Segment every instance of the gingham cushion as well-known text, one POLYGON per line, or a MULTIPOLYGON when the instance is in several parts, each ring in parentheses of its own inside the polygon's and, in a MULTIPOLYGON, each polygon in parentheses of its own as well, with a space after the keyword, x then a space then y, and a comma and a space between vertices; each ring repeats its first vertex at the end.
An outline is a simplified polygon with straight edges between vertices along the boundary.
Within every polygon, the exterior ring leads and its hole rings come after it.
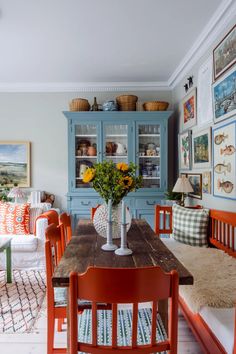
POLYGON ((173 238, 178 241, 192 246, 198 246, 203 247, 208 245, 207 238, 208 225, 209 217, 209 210, 205 209, 188 209, 174 204, 172 208, 173 212, 173 238))
MULTIPOLYGON (((131 346, 132 326, 132 309, 124 309, 122 310, 118 310, 117 342, 118 346, 131 346)), ((111 345, 112 329, 112 314, 111 310, 98 310, 97 315, 97 321, 98 325, 97 332, 97 339, 98 345, 111 345)), ((148 307, 143 309, 139 309, 138 316, 138 334, 137 339, 138 345, 150 344, 151 336, 152 310, 148 307)), ((92 339, 91 312, 91 310, 85 310, 80 314, 78 316, 78 341, 84 343, 91 343, 92 339)), ((161 342, 167 340, 167 336, 161 319, 158 313, 157 320, 157 325, 156 338, 157 342, 161 342)), ((85 353, 79 352, 79 354, 87 354, 85 353)), ((166 354, 166 352, 161 352, 162 354, 166 354)))

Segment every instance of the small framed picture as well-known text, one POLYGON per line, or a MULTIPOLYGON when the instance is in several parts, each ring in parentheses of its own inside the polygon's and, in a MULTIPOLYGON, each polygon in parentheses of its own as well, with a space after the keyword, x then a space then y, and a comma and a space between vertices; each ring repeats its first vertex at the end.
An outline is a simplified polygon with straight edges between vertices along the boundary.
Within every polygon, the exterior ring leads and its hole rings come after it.
POLYGON ((178 146, 179 148, 179 169, 182 170, 187 170, 191 169, 191 132, 189 129, 189 131, 179 134, 178 138, 179 140, 178 146))
POLYGON ((220 127, 213 129, 212 146, 213 144, 213 195, 218 197, 236 200, 236 120, 220 127))
POLYGON ((22 187, 30 187, 30 142, 6 141, 0 141, 0 186, 5 187, 11 187, 15 186, 22 187))
POLYGON ((202 175, 202 193, 209 194, 211 194, 211 172, 209 171, 205 172, 203 172, 202 175))
POLYGON ((214 50, 213 53, 214 72, 214 76, 215 80, 220 76, 236 62, 236 24, 226 35, 217 46, 214 50))
POLYGON ((214 83, 212 87, 213 93, 213 104, 214 122, 217 123, 232 116, 236 113, 236 64, 232 69, 228 71, 218 80, 214 83))
POLYGON ((185 173, 182 175, 184 175, 188 178, 191 185, 193 189, 193 192, 188 193, 188 196, 194 198, 198 199, 202 199, 202 174, 189 173, 185 173))
POLYGON ((192 162, 193 168, 203 168, 207 167, 207 168, 211 167, 211 128, 207 128, 198 132, 194 132, 192 135, 192 162))
POLYGON ((181 108, 181 117, 182 127, 182 131, 184 131, 196 125, 197 121, 197 109, 196 92, 197 92, 195 87, 191 92, 186 95, 182 101, 181 108))

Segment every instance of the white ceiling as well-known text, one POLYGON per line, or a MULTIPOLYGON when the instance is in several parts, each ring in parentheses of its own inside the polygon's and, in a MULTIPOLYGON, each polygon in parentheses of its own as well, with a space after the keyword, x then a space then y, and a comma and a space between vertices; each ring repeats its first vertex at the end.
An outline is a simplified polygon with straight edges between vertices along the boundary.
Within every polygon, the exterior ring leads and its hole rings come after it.
POLYGON ((0 0, 0 44, 1 48, 0 61, 0 82, 5 84, 28 83, 40 84, 47 83, 95 83, 127 82, 131 83, 158 82, 165 82, 169 79, 198 38, 222 3, 229 3, 234 0, 113 0, 18 0, 0 0))

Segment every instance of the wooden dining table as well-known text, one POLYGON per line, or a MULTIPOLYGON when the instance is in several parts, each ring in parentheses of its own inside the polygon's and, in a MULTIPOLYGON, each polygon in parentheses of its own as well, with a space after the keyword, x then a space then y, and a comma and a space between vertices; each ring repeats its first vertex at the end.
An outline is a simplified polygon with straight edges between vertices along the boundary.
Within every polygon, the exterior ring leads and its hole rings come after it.
MULTIPOLYGON (((165 272, 169 272, 175 269, 179 273, 179 285, 193 285, 193 276, 173 254, 157 236, 149 225, 145 220, 141 220, 133 219, 130 229, 127 235, 128 247, 133 251, 132 255, 126 256, 119 256, 112 252, 104 251, 100 248, 106 241, 106 239, 98 235, 91 220, 80 220, 77 227, 76 232, 66 247, 64 254, 54 272, 52 282, 54 287, 69 287, 69 276, 72 271, 83 273, 91 266, 98 267, 123 268, 135 268, 153 266, 160 266, 165 272)), ((158 310, 166 329, 168 328, 168 302, 166 300, 158 302, 158 310)), ((120 239, 114 239, 114 243, 120 245, 120 239)), ((67 325, 69 326, 69 319, 67 325)))

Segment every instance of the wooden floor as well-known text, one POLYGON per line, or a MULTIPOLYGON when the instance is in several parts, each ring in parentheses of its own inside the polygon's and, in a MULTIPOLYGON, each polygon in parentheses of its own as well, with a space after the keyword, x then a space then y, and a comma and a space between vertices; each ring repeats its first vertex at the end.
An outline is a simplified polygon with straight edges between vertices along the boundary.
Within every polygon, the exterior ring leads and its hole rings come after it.
MULTIPOLYGON (((46 349, 46 312, 44 309, 41 313, 40 318, 37 320, 35 328, 34 333, 26 334, 7 334, 9 335, 1 334, 0 337, 0 354, 47 354, 46 349)), ((179 335, 178 354, 203 354, 199 346, 194 337, 189 329, 185 320, 182 315, 179 315, 179 330, 178 337, 179 335)), ((57 346, 61 347, 65 346, 66 342, 66 333, 65 332, 61 333, 57 333, 55 342, 57 346)))

